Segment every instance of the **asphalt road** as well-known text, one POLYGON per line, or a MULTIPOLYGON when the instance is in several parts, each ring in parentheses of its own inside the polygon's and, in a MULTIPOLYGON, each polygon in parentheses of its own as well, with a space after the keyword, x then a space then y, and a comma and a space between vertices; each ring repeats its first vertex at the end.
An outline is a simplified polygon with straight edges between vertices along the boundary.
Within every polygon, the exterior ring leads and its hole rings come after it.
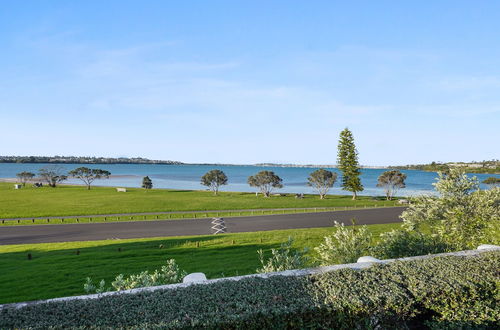
MULTIPOLYGON (((129 222, 97 223, 52 225, 13 226, 0 226, 0 245, 61 242, 137 238, 196 235, 202 235, 211 234, 211 219, 185 219, 182 220, 142 221, 129 222)), ((332 226, 334 220, 350 225, 351 219, 355 218, 357 224, 373 224, 392 223, 402 221, 398 218, 405 207, 396 207, 392 208, 368 209, 344 211, 259 216, 239 217, 224 218, 228 233, 262 231, 286 229, 325 227, 332 226)))

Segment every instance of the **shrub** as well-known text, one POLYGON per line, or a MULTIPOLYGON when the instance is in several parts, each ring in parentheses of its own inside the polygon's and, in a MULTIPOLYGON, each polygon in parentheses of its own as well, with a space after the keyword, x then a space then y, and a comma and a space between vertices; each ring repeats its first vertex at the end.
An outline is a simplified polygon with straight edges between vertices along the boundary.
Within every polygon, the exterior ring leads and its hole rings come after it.
POLYGON ((423 227, 430 231, 431 236, 438 238, 452 250, 458 250, 476 247, 481 244, 498 244, 500 235, 500 188, 495 188, 488 190, 478 190, 478 183, 476 178, 468 178, 462 170, 452 169, 447 175, 439 173, 440 177, 435 186, 441 197, 420 196, 401 215, 404 222, 404 228, 409 231, 419 230, 423 227))
POLYGON ((372 237, 366 226, 359 227, 355 226, 347 227, 340 223, 335 222, 335 230, 332 235, 324 237, 324 243, 315 248, 319 256, 319 260, 322 265, 328 265, 340 263, 349 263, 356 262, 358 258, 368 254, 372 237))
POLYGON ((0 328, 88 328, 162 328, 166 329, 195 328, 218 329, 288 329, 321 328, 350 329, 368 328, 391 329, 422 328, 424 324, 436 328, 497 328, 500 317, 498 287, 500 279, 500 252, 496 251, 469 257, 442 257, 377 265, 359 271, 347 269, 309 276, 275 276, 268 278, 247 278, 237 281, 220 281, 215 283, 148 292, 101 297, 96 299, 53 302, 19 308, 6 308, 0 311, 0 328))
MULTIPOLYGON (((127 277, 120 273, 111 284, 115 291, 127 290, 135 288, 180 283, 186 275, 185 271, 181 270, 174 259, 168 259, 166 265, 162 266, 160 270, 156 270, 151 274, 147 271, 142 272, 139 274, 134 274, 127 277)), ((105 288, 105 281, 101 280, 98 286, 94 285, 90 277, 88 277, 84 286, 84 290, 88 293, 101 293, 107 291, 112 291, 112 288, 105 288)))
POLYGON ((257 273, 275 272, 289 270, 305 268, 308 261, 308 258, 304 255, 308 252, 306 248, 302 251, 299 251, 292 249, 293 239, 289 237, 288 241, 280 245, 280 248, 271 250, 271 258, 265 259, 263 250, 258 250, 259 260, 263 268, 256 269, 257 273))
POLYGON ((371 249, 371 255, 381 259, 386 259, 406 257, 420 255, 432 254, 444 252, 449 250, 448 246, 437 237, 433 237, 422 233, 418 231, 394 230, 382 234, 379 243, 371 249))

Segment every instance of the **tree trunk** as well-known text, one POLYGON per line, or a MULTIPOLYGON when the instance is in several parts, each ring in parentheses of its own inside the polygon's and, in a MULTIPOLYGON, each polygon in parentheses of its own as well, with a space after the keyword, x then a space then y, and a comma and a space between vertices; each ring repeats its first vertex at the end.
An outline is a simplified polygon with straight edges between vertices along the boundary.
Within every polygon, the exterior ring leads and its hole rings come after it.
POLYGON ((324 194, 320 194, 320 199, 324 199, 325 195, 324 194))
POLYGON ((90 185, 87 185, 87 190, 90 190, 90 185))
POLYGON ((352 200, 356 200, 357 195, 355 191, 354 190, 352 200))

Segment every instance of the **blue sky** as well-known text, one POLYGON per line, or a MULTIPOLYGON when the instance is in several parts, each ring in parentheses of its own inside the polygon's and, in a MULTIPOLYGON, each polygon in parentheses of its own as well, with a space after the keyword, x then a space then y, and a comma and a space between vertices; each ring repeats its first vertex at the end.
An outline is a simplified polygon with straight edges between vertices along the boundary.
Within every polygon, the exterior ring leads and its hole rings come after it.
POLYGON ((382 165, 450 161, 464 161, 500 158, 500 1, 115 1, 25 1, 3 1, 0 11, 0 73, 1 155, 140 156, 155 159, 169 159, 191 162, 252 163, 261 162, 335 164, 338 135, 345 126, 353 131, 362 165, 382 165))

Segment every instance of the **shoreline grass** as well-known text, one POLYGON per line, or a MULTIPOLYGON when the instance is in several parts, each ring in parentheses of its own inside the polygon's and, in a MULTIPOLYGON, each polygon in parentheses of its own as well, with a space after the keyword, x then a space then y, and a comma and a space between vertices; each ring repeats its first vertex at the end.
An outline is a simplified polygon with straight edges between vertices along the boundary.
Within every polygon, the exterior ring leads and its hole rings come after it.
POLYGON ((285 196, 256 197, 254 193, 236 192, 221 192, 216 196, 208 191, 153 189, 147 190, 136 188, 127 188, 127 193, 117 192, 113 187, 93 187, 90 191, 81 186, 72 186, 66 185, 55 188, 45 187, 40 188, 26 187, 15 191, 11 183, 0 182, 0 218, 20 218, 91 215, 96 214, 119 214, 149 212, 180 212, 221 210, 241 210, 260 209, 334 207, 397 206, 397 201, 387 201, 366 196, 359 196, 357 200, 352 200, 350 195, 327 195, 326 199, 322 200, 316 195, 305 195, 303 199, 295 198, 293 193, 285 196))
MULTIPOLYGON (((204 272, 208 278, 215 278, 251 274, 260 266, 256 250, 262 249, 268 252, 271 248, 275 248, 290 237, 294 239, 294 248, 301 249, 305 247, 311 248, 308 255, 314 258, 315 252, 312 248, 319 245, 325 236, 331 234, 334 229, 330 228, 314 228, 214 235, 112 240, 77 242, 6 245, 0 246, 0 264, 2 268, 0 275, 0 304, 83 294, 83 283, 88 275, 95 280, 105 279, 108 283, 121 273, 127 275, 160 268, 168 258, 175 258, 179 265, 188 272, 204 272)), ((399 223, 367 225, 376 240, 381 233, 400 227, 399 223)))

